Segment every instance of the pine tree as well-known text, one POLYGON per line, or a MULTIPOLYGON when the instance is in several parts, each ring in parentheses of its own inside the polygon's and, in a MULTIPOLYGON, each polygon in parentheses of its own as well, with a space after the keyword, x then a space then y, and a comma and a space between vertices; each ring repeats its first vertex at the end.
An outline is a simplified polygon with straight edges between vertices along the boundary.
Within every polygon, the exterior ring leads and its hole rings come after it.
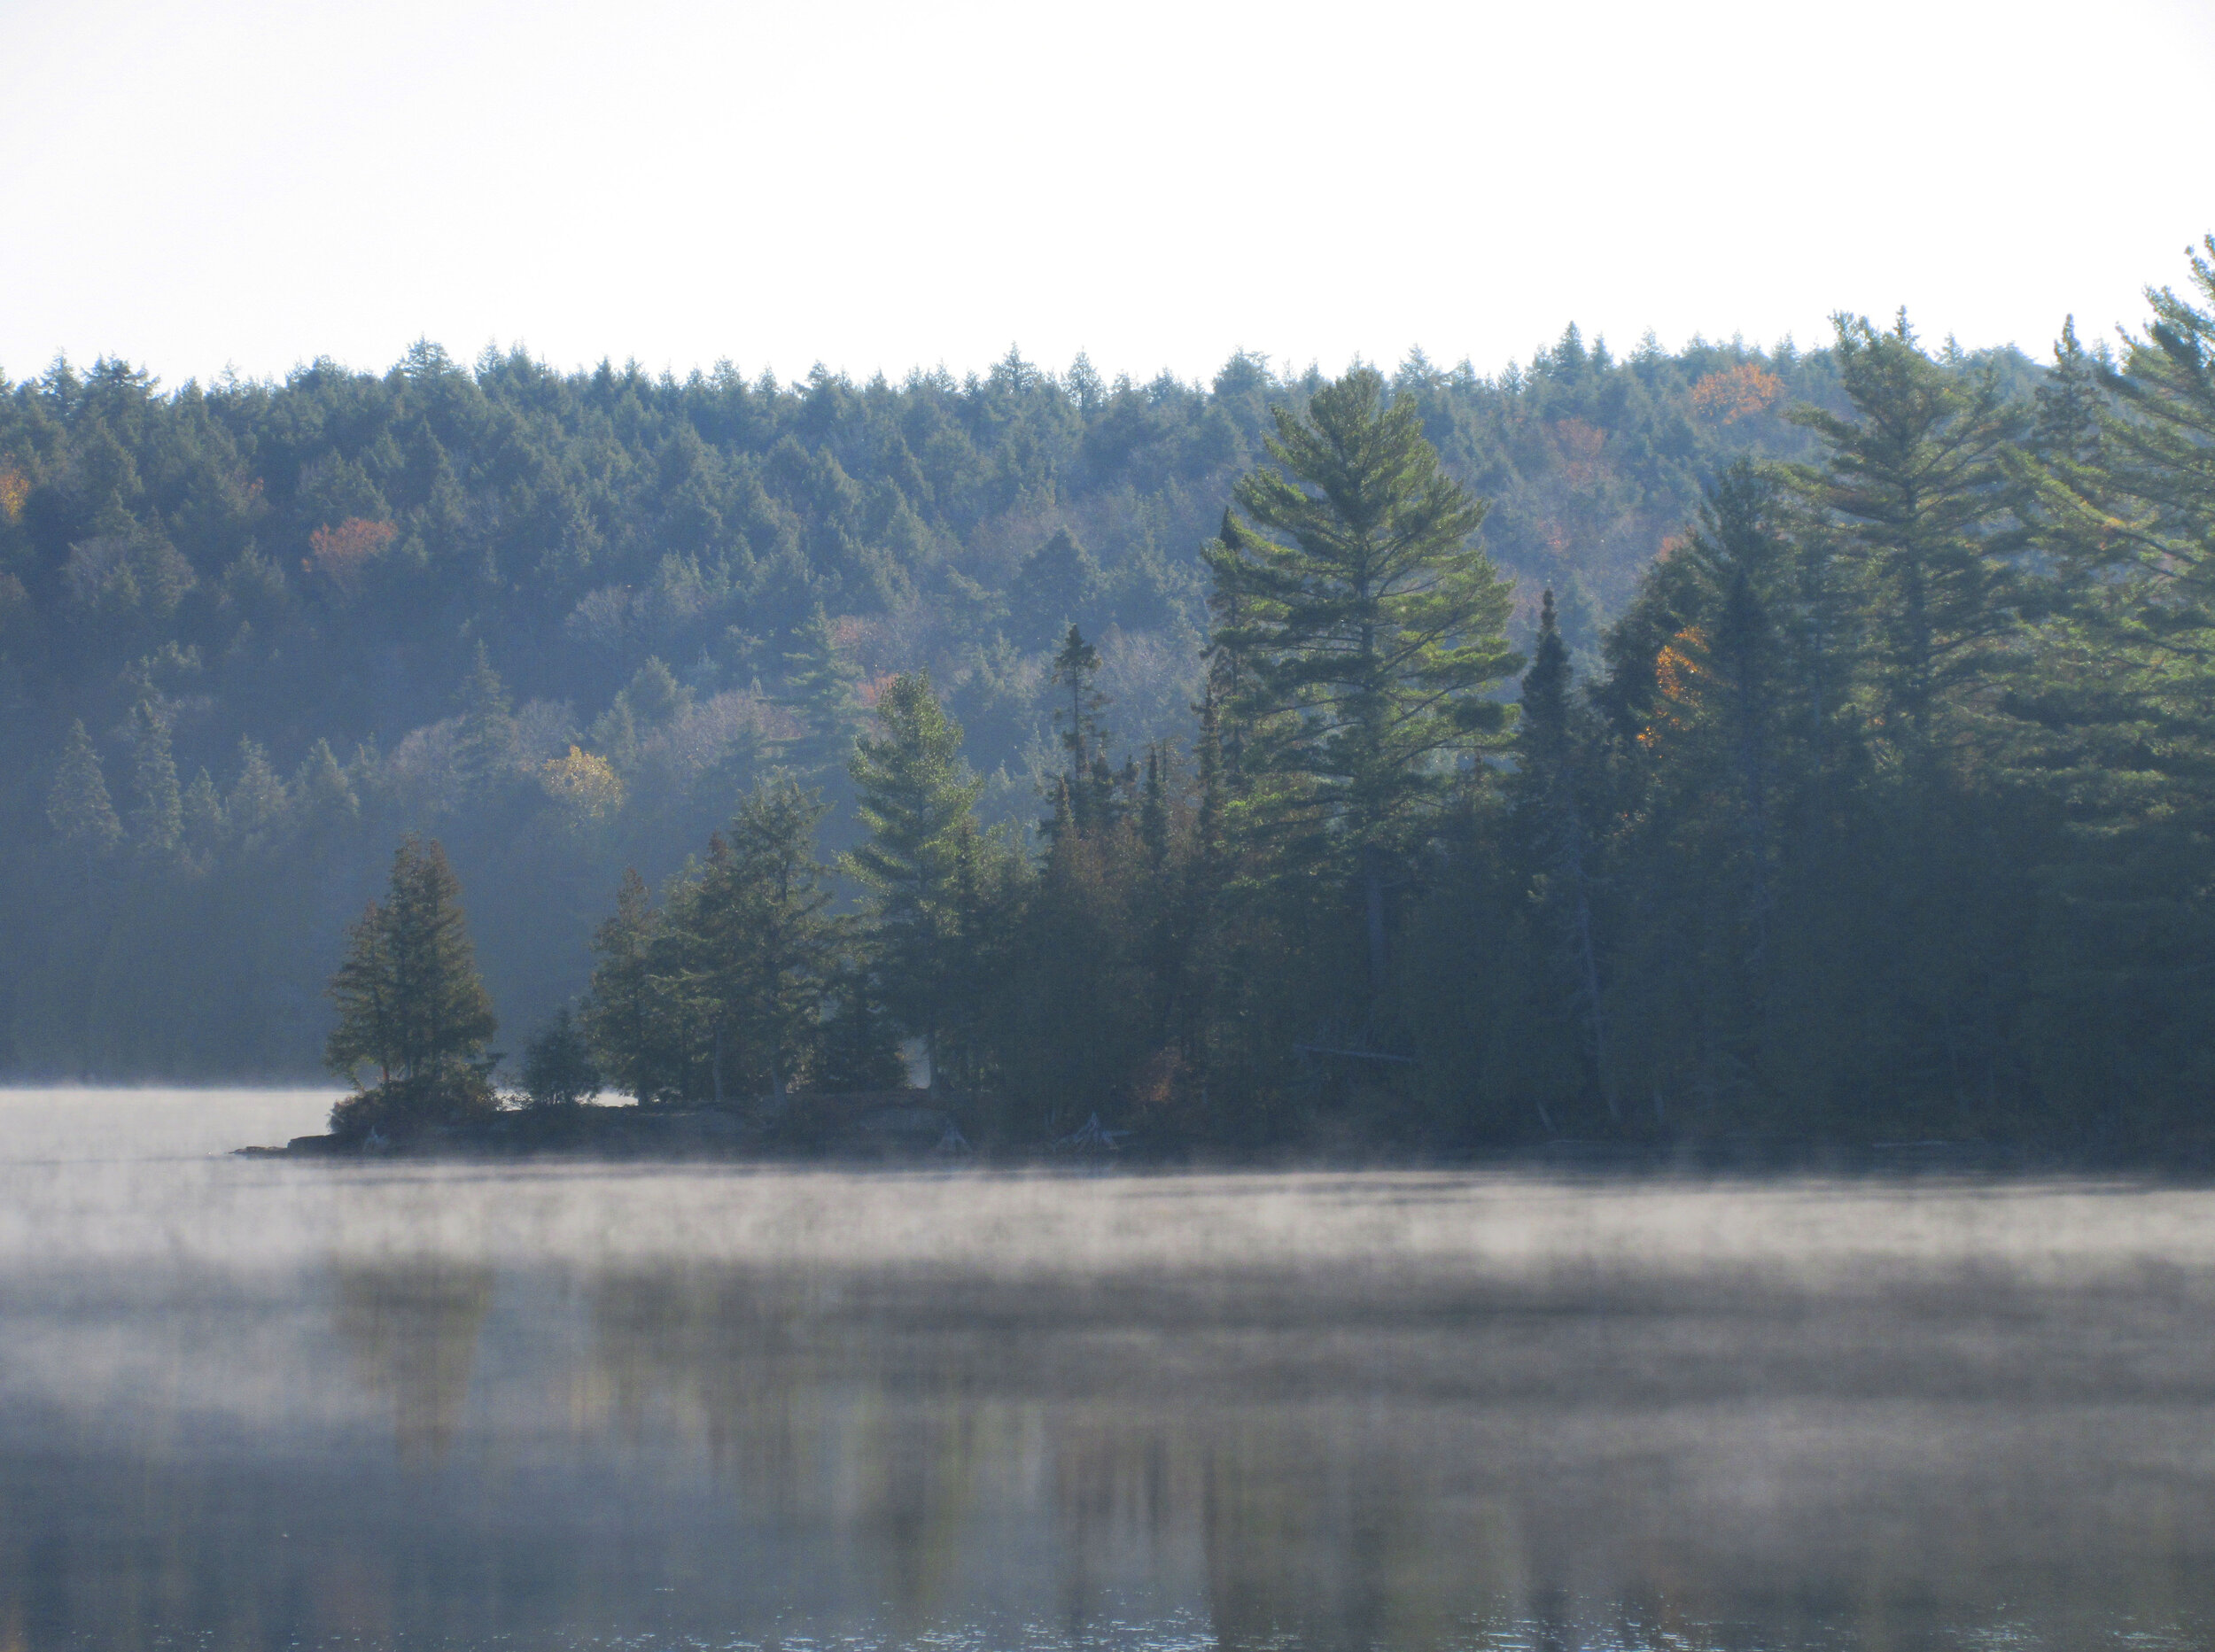
MULTIPOLYGON (((1220 774, 1238 773, 1244 749, 1244 712, 1252 703, 1250 673, 1243 649, 1245 607, 1238 586, 1217 578, 1210 587, 1207 599, 1211 631, 1203 650, 1206 670, 1202 696, 1207 715, 1214 720, 1220 774)), ((1202 557, 1211 564, 1218 555, 1239 555, 1247 543, 1258 538, 1244 528, 1226 506, 1216 539, 1202 547, 1202 557)))
POLYGON ((2215 428, 2215 236, 2208 237, 2206 256, 2190 255, 2192 282, 2210 305, 2202 310, 2168 288, 2149 294, 2155 315, 2147 337, 2133 342, 2121 371, 2086 358, 2065 330, 2053 379, 2042 388, 2037 460, 2016 466, 2038 516, 2041 547, 2063 561, 2074 596, 2068 643, 2091 652, 2081 674, 2105 702, 2092 717, 2112 721, 2122 710, 2109 696, 2126 684, 2138 715, 2128 719, 2149 733, 2155 750, 2193 751, 2177 772, 2208 768, 2200 750, 2215 722, 2215 672, 2201 663, 2215 654, 2215 463, 2209 436, 2215 428), (2082 383, 2087 373, 2097 380, 2098 397, 2082 383))
POLYGON ((326 1060, 333 1071, 353 1082, 365 1062, 380 1071, 379 1106, 349 1118, 419 1122, 491 1105, 483 1050, 497 1028, 492 1005, 477 971, 456 880, 439 843, 409 835, 396 850, 385 901, 371 904, 350 931, 348 952, 330 988, 340 1016, 326 1046, 326 1060))
POLYGON ((98 756, 81 719, 73 722, 48 799, 47 816, 57 834, 80 855, 89 889, 96 860, 114 849, 122 839, 122 829, 107 791, 98 756))
POLYGON ((1361 893, 1373 999, 1383 993, 1386 970, 1385 888, 1415 821, 1437 809, 1458 784, 1457 766, 1505 725, 1492 688, 1521 663, 1503 639, 1511 592, 1473 539, 1485 508, 1442 470, 1411 398, 1384 403, 1381 376, 1360 367, 1315 393, 1304 420, 1276 409, 1276 436, 1266 446, 1278 469, 1252 472, 1236 485, 1236 501, 1255 528, 1225 519, 1227 536, 1207 553, 1223 606, 1238 613, 1236 624, 1217 630, 1214 645, 1251 675, 1230 711, 1249 728, 1273 722, 1282 730, 1261 761, 1281 784, 1271 805, 1309 862, 1341 856, 1361 893))
POLYGON ((961 763, 962 728, 945 713, 925 671, 893 678, 876 706, 881 734, 859 740, 849 769, 860 795, 857 812, 870 835, 865 843, 843 857, 842 866, 867 888, 887 1003, 911 1034, 923 1039, 932 1053, 934 1087, 939 1081, 940 1045, 953 984, 945 977, 944 960, 961 921, 956 898, 964 826, 973 826, 972 810, 982 787, 961 763))
POLYGON ((2018 628, 2019 579, 2010 557, 2012 541, 1997 537, 2009 515, 2010 486, 2001 454, 2023 430, 2023 419, 1990 370, 1967 371, 1934 361, 1917 345, 1903 312, 1892 329, 1880 333, 1865 320, 1839 318, 1836 343, 1843 387, 1855 410, 1851 420, 1813 407, 1796 409, 1793 419, 1815 431, 1828 448, 1822 464, 1795 473, 1806 500, 1839 525, 1839 543, 1861 573, 1875 652, 1872 679, 1887 725, 1922 758, 1930 756, 1942 719, 1996 678, 2000 644, 2018 628))
MULTIPOLYGON (((2215 1000, 2215 904, 2208 900, 2215 826, 2215 236, 2189 255, 2189 288, 2149 291, 2152 318, 2144 336, 2129 340, 2119 367, 2060 349, 2032 448, 2016 463, 2041 548, 2060 570, 2063 595, 2042 623, 2035 669, 2017 690, 2040 738, 2026 741, 2020 773, 2067 810, 2068 840, 2042 879, 2063 899, 2056 940, 2039 973, 2040 1021, 2068 1031, 2050 1042, 2063 1090, 2078 1105, 2113 1113, 2114 1063, 2099 1053, 2119 1043, 2140 1067, 2196 1074, 2215 1000)), ((2179 1088, 2194 1107, 2203 1085, 2189 1077, 2179 1088)))
POLYGON ((149 703, 143 702, 133 709, 131 721, 134 746, 132 837, 136 849, 148 857, 165 858, 174 856, 181 846, 183 833, 182 792, 172 751, 167 721, 149 703))

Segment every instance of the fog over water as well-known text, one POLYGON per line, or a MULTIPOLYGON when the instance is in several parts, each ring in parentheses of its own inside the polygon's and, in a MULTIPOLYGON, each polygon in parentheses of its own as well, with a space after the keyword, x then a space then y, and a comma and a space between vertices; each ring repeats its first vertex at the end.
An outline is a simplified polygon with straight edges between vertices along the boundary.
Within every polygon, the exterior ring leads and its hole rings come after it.
POLYGON ((1485 1173, 1057 1177, 688 1166, 339 1166, 231 1159, 224 1149, 314 1129, 330 1099, 310 1092, 0 1092, 0 1645, 690 1647, 2202 1647, 2215 1634, 2215 1193, 2124 1181, 1613 1180, 1485 1173))

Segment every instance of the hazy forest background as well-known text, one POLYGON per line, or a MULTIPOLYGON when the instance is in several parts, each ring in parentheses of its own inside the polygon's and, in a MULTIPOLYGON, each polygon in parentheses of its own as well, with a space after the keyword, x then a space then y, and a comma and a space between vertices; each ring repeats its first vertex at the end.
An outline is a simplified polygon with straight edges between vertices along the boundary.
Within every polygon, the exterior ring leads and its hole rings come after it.
MULTIPOLYGON (((861 841, 845 760, 890 683, 922 670, 961 728, 980 819, 1022 855, 1008 934, 1146 970, 1143 913, 1111 935, 1047 919, 1057 777, 1069 763, 1052 664, 1071 624, 1098 648, 1099 751, 1123 770, 1128 833, 1203 849, 1197 710, 1225 620, 1208 562, 1239 478, 1268 468, 1272 407, 1300 418, 1325 381, 1236 355, 1206 385, 1044 368, 1011 353, 987 375, 870 381, 553 371, 517 352, 462 365, 426 343, 382 375, 311 364, 284 380, 163 387, 119 361, 0 386, 0 1067, 20 1075, 247 1079, 315 1072, 332 1017, 323 985, 405 831, 437 837, 455 866, 508 1049, 584 992, 625 873, 662 888, 773 772, 824 790, 827 857, 861 841), (1151 762, 1174 826, 1142 821, 1136 765, 1151 762)), ((1575 331, 1496 377, 1411 357, 1386 376, 1455 480, 1488 506, 1479 540, 1512 590, 1506 638, 1536 673, 1486 692, 1545 702, 1462 764, 1456 795, 1408 841, 1391 880, 1392 1013, 1328 992, 1361 944, 1310 935, 1304 978, 1259 1003, 1215 997, 1216 1029, 1102 1037, 1082 1022, 1119 979, 1071 980, 1026 1035, 1113 1057, 1067 1065, 999 1053, 999 1070, 1188 1130, 1264 1136, 1354 1105, 1431 1144, 1588 1129, 1908 1128, 1969 1134, 2169 1117, 2203 1089, 2205 821, 2179 802, 2148 704, 2063 707, 2163 642, 2100 608, 2146 566, 2086 540, 2102 429, 2141 418, 2128 387, 2165 359, 2159 330, 2120 357, 2064 347, 2059 368, 1845 325, 1823 349, 1644 345, 1623 356, 1575 331), (1940 640, 1908 686, 1866 526, 1867 446, 1913 403, 1928 446, 1940 640), (1729 719, 1756 679, 1719 651, 1752 602, 1775 623, 1762 717, 1729 719), (1293 1051, 1299 1040, 1402 1051, 1409 1072, 1347 1071, 1293 1051), (1744 790, 1757 723, 1765 774, 1744 790), (1581 844, 1567 891, 1561 823, 1581 844)), ((1229 942, 1212 968, 1256 992, 1267 968, 1229 942)), ((2174 299, 2165 322, 2204 366, 2209 336, 2174 299)))

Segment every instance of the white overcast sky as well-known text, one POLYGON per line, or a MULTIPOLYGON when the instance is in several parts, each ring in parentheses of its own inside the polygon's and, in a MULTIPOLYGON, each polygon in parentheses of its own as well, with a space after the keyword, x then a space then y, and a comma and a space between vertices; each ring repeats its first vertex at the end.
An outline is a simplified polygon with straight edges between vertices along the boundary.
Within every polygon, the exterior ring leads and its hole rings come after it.
POLYGON ((1294 366, 1401 360, 1411 346, 1490 372, 1575 322, 1625 348, 1642 336, 1821 339, 1833 310, 1887 315, 1903 302, 1925 336, 2046 349, 2069 311, 2088 335, 2141 320, 2142 286, 2181 281, 2184 246, 2215 227, 2215 0, 1679 3, 1018 4, 307 0, 0 0, 0 372, 25 377, 54 357, 124 356, 175 384, 224 370, 269 376, 320 354, 379 369, 423 336, 463 357, 517 344, 559 367, 628 358, 680 372, 728 358, 750 374, 981 368, 1014 345, 1051 367, 1085 349, 1103 371, 1205 376, 1238 347, 1294 366))

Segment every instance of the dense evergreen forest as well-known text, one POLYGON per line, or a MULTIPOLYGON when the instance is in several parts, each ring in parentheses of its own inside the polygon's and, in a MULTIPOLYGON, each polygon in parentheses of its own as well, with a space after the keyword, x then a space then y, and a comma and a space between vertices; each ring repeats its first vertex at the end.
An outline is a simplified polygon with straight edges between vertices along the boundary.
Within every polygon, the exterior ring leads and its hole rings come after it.
POLYGON ((850 381, 554 373, 517 353, 462 368, 425 345, 382 377, 316 364, 278 384, 159 386, 121 364, 52 369, 0 395, 0 691, 6 694, 4 1062, 18 1074, 234 1077, 311 1070, 334 1020, 323 984, 405 833, 443 845, 509 1046, 655 1102, 894 1082, 905 1038, 978 1136, 1034 1140, 1092 1113, 1165 1140, 1374 1139, 1442 1149, 1552 1134, 2151 1137, 2195 1120, 2209 1074, 2207 578, 2215 519, 2215 273, 2203 259, 2118 356, 2063 338, 2055 364, 1924 346, 1907 327, 1842 319, 1827 348, 1610 352, 1574 333, 1496 379, 1430 365, 1284 377, 1240 355, 1205 386, 1044 372, 1012 353, 986 377, 850 381))

